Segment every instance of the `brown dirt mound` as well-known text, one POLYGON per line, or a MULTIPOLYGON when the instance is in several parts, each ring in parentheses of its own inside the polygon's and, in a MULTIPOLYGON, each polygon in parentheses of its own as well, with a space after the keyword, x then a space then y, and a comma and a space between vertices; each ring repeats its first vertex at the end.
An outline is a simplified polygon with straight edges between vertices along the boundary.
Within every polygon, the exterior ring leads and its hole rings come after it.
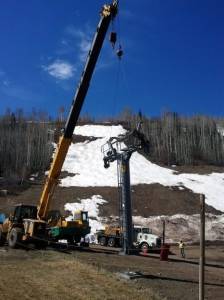
MULTIPOLYGON (((132 186, 133 215, 139 215, 144 217, 162 215, 170 215, 182 213, 183 214, 192 214, 199 213, 199 196, 188 189, 180 190, 176 187, 165 187, 159 184, 143 185, 132 186)), ((119 215, 119 210, 118 191, 116 187, 58 187, 55 192, 52 204, 52 209, 59 209, 63 212, 65 203, 71 202, 75 202, 81 199, 89 198, 93 195, 100 195, 108 202, 100 207, 100 216, 108 217, 112 215, 119 215)), ((41 194, 43 186, 40 184, 32 184, 31 187, 26 190, 21 192, 17 195, 9 195, 4 197, 0 197, 0 211, 7 213, 9 213, 11 207, 18 203, 37 204, 41 194)), ((206 204, 206 211, 215 214, 221 214, 221 212, 206 204)))

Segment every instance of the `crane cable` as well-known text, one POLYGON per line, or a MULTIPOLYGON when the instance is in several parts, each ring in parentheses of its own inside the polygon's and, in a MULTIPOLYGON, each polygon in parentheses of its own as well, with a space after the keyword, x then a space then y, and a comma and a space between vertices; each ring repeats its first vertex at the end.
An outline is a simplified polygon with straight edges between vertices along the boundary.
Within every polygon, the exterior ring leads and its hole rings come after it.
MULTIPOLYGON (((120 89, 122 85, 126 90, 126 94, 131 98, 133 94, 131 90, 130 86, 128 82, 126 68, 122 58, 123 54, 122 45, 121 24, 120 19, 120 15, 118 15, 116 19, 111 21, 111 31, 112 39, 110 39, 112 46, 114 54, 118 57, 118 61, 117 70, 115 71, 114 82, 113 94, 112 99, 113 103, 112 112, 112 117, 116 115, 115 114, 117 109, 118 98, 120 93, 120 89), (115 49, 115 45, 117 38, 118 35, 118 49, 115 49), (115 21, 117 24, 117 33, 116 35, 115 28, 115 21)), ((111 124, 110 137, 111 137, 112 130, 112 126, 111 124)))
MULTIPOLYGON (((117 111, 117 107, 120 88, 121 76, 121 66, 122 60, 120 55, 120 58, 117 54, 118 52, 121 48, 120 28, 120 21, 119 14, 116 19, 116 20, 118 24, 118 40, 119 46, 118 50, 115 49, 116 37, 115 39, 115 43, 112 42, 112 46, 114 54, 117 56, 118 56, 116 68, 114 75, 114 82, 112 100, 112 118, 116 116, 115 115, 117 111)), ((111 33, 115 33, 114 28, 115 28, 114 19, 111 24, 111 33)), ((110 130, 110 135, 109 135, 111 138, 112 131, 112 127, 113 125, 111 123, 110 130)), ((122 53, 123 55, 123 50, 122 53)))

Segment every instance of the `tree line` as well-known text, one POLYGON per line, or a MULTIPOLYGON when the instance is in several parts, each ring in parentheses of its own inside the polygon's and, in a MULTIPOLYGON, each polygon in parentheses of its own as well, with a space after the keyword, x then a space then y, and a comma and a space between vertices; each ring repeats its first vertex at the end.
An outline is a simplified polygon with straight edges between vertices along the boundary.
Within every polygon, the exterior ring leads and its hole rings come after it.
MULTIPOLYGON (((184 117, 175 113, 167 112, 156 118, 152 118, 142 115, 142 113, 136 114, 129 109, 126 109, 116 117, 112 117, 102 120, 97 120, 89 115, 84 115, 79 119, 80 124, 108 122, 116 124, 120 123, 124 124, 127 128, 134 129, 140 120, 142 123, 142 131, 149 143, 148 151, 146 154, 151 161, 168 165, 185 165, 208 164, 224 166, 224 140, 223 136, 224 120, 203 116, 184 117)), ((33 173, 42 173, 49 168, 53 149, 53 142, 57 142, 65 123, 64 110, 60 109, 58 115, 54 120, 45 113, 33 111, 29 116, 25 116, 22 110, 18 110, 15 112, 7 111, 4 115, 0 116, 0 177, 8 177, 21 181, 28 178, 33 173)))
MULTIPOLYGON (((46 112, 33 109, 30 114, 25 114, 22 109, 18 109, 14 112, 9 109, 7 109, 4 115, 0 115, 0 177, 10 178, 14 181, 23 183, 21 182, 30 177, 30 175, 38 173, 40 175, 44 173, 49 167, 52 159, 53 147, 53 143, 57 143, 64 127, 65 123, 65 109, 61 106, 58 110, 58 115, 54 118, 50 117, 46 112)), ((80 124, 93 123, 96 121, 87 112, 80 117, 79 122, 80 124)))
POLYGON ((167 112, 162 114, 162 116, 157 118, 151 118, 141 115, 141 113, 137 115, 126 111, 124 119, 128 122, 128 126, 133 129, 140 120, 142 121, 142 131, 149 142, 149 151, 147 155, 152 161, 165 164, 166 165, 186 165, 209 164, 221 166, 224 165, 224 133, 223 120, 213 118, 206 116, 196 116, 188 117, 180 116, 176 113, 167 112))
POLYGON ((22 181, 32 175, 30 174, 44 172, 47 168, 49 166, 52 154, 52 143, 53 139, 52 135, 52 131, 46 118, 42 113, 33 113, 32 116, 25 117, 22 110, 18 110, 14 113, 9 110, 4 115, 0 117, 0 176, 22 181))

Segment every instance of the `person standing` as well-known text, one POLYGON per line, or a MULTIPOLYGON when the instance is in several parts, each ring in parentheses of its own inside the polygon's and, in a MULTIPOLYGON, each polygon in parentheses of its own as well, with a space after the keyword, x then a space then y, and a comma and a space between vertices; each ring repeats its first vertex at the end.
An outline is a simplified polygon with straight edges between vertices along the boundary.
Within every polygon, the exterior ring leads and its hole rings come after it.
POLYGON ((179 243, 180 254, 182 258, 185 258, 185 245, 181 239, 179 243))

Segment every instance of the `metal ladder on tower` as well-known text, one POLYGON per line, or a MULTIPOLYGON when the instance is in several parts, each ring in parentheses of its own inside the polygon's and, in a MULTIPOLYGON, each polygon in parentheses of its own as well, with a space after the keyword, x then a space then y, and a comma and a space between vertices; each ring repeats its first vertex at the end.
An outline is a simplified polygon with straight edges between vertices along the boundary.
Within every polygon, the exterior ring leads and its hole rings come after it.
MULTIPOLYGON (((122 179, 120 173, 121 175, 120 169, 120 165, 118 160, 117 163, 117 172, 118 188, 118 192, 119 208, 119 224, 121 232, 123 232, 124 228, 123 212, 122 195, 122 179)), ((121 234, 121 244, 123 244, 123 234, 121 234)))

